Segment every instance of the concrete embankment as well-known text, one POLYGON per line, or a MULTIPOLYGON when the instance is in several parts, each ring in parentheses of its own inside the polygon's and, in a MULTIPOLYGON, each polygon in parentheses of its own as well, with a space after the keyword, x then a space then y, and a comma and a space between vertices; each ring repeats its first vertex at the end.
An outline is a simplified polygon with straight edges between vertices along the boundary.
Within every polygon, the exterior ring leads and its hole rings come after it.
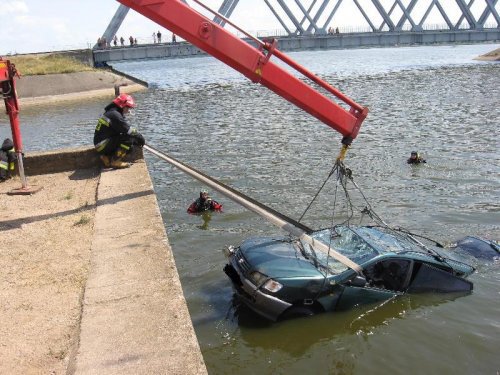
POLYGON ((19 188, 19 177, 0 184, 1 208, 6 214, 0 220, 3 242, 6 246, 0 255, 0 265, 4 271, 0 281, 1 299, 6 302, 0 310, 0 373, 147 374, 203 374, 207 373, 183 294, 172 251, 169 245, 152 184, 145 162, 140 156, 129 169, 100 171, 92 147, 26 155, 25 162, 27 174, 37 166, 44 165, 43 175, 28 176, 28 186, 36 185, 44 189, 32 195, 6 195, 15 188, 19 188))
POLYGON ((16 81, 18 95, 21 106, 41 104, 47 104, 64 101, 75 101, 102 96, 113 97, 118 87, 123 92, 131 93, 147 89, 148 85, 147 83, 123 73, 113 70, 98 70, 94 71, 89 71, 72 73, 40 75, 22 77, 16 81))

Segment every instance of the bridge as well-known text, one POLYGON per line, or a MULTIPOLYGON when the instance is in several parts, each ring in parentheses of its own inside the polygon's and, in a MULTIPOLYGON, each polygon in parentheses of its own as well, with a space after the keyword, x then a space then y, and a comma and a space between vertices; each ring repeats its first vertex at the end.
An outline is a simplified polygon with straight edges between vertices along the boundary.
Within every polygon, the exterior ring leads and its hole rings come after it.
MULTIPOLYGON (((283 29, 264 36, 277 38, 279 49, 283 51, 395 46, 412 45, 493 42, 500 40, 500 21, 498 0, 389 0, 295 0, 292 8, 292 1, 276 0, 263 0, 283 29), (358 16, 365 22, 365 30, 354 32, 345 28, 333 27, 338 23, 335 17, 340 14, 339 10, 347 6, 354 6, 359 11, 358 16), (434 20, 439 19, 440 26, 430 22, 431 16, 434 20)), ((93 54, 96 65, 114 61, 177 57, 181 56, 202 55, 203 51, 184 41, 180 40, 173 43, 155 43, 113 47, 108 45, 103 48, 94 47, 93 54)), ((223 0, 217 11, 207 15, 216 23, 231 30, 245 39, 245 35, 240 35, 240 30, 231 23, 230 19, 240 0, 223 0)), ((111 42, 129 11, 126 6, 120 5, 101 38, 111 42)), ((186 4, 197 8, 203 15, 207 13, 199 0, 181 0, 186 4)), ((253 43, 249 37, 249 43, 253 43)))

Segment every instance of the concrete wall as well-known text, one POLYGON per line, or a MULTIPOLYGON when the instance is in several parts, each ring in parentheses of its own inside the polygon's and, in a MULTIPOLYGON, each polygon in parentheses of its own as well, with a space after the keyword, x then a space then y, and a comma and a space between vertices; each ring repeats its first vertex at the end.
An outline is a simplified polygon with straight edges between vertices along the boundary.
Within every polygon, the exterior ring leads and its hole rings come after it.
MULTIPOLYGON (((278 48, 282 51, 355 48, 366 47, 382 47, 412 45, 445 44, 461 44, 500 41, 500 28, 497 29, 473 30, 459 30, 453 31, 447 30, 425 31, 413 32, 409 31, 397 32, 359 33, 293 37, 279 38, 278 48)), ((94 59, 96 63, 130 60, 165 58, 188 56, 205 55, 200 49, 188 43, 184 42, 175 44, 153 44, 112 48, 100 50, 94 50, 94 59)))
MULTIPOLYGON (((43 152, 27 153, 23 158, 24 171, 26 176, 54 173, 83 169, 98 168, 102 165, 98 155, 93 146, 86 147, 63 149, 43 152)), ((143 158, 143 152, 142 148, 135 147, 133 153, 127 156, 126 160, 131 161, 137 160, 143 158)), ((15 174, 19 174, 17 162, 15 174)))

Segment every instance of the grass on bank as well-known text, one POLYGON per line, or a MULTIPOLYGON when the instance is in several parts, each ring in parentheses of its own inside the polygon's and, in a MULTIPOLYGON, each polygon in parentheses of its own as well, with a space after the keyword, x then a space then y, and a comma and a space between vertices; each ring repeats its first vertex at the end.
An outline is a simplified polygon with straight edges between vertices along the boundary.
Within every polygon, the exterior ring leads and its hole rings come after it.
POLYGON ((4 57, 4 59, 9 59, 16 67, 20 74, 25 76, 34 75, 61 74, 59 73, 70 73, 95 70, 95 69, 73 58, 54 54, 45 54, 43 55, 34 55, 12 56, 4 57))

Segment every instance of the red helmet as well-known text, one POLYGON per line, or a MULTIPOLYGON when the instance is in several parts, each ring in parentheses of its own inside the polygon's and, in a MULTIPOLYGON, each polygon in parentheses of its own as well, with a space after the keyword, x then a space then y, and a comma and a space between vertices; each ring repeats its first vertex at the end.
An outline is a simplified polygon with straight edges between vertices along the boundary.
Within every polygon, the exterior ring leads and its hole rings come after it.
POLYGON ((136 106, 133 97, 127 94, 121 94, 113 100, 113 104, 114 102, 118 107, 122 108, 126 107, 133 108, 136 106))

